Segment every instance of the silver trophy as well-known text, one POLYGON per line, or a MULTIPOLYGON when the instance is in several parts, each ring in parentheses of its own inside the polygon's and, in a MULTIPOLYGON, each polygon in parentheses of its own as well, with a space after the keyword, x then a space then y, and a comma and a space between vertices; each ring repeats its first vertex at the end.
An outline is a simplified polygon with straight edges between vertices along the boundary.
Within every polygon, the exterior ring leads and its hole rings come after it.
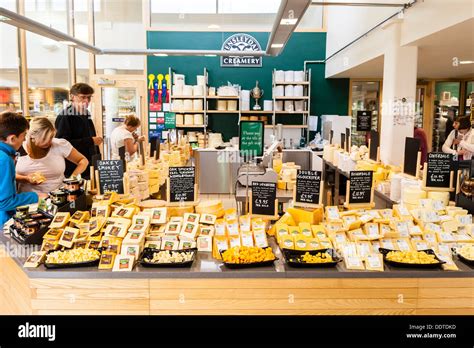
POLYGON ((264 92, 263 90, 259 88, 259 83, 260 82, 256 81, 256 85, 251 91, 251 95, 255 100, 255 104, 252 109, 257 111, 262 109, 261 108, 258 102, 261 97, 262 99, 264 92))

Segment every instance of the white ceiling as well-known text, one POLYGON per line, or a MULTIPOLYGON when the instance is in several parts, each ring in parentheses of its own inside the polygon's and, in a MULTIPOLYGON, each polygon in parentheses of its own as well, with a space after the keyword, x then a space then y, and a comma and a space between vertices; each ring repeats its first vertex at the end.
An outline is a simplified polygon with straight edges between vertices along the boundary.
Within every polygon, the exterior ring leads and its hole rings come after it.
MULTIPOLYGON (((418 40, 409 45, 419 46, 418 59, 418 78, 434 79, 455 78, 465 78, 474 77, 474 64, 453 66, 453 58, 457 57, 461 60, 470 60, 474 61, 474 18, 468 20, 418 40)), ((336 78, 383 78, 383 71, 384 57, 381 56, 334 76, 336 78)))

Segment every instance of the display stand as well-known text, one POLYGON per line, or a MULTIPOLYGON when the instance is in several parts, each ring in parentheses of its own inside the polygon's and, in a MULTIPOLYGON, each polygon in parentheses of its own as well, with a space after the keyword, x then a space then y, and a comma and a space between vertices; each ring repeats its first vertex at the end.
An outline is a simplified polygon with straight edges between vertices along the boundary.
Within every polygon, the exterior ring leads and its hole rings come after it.
POLYGON ((346 193, 346 202, 344 203, 344 207, 350 210, 352 209, 373 208, 375 207, 374 198, 374 188, 373 171, 353 171, 349 173, 349 177, 347 182, 346 193), (355 183, 351 191, 351 182, 355 183))
MULTIPOLYGON (((453 185, 454 181, 454 177, 455 175, 454 171, 451 171, 450 176, 450 182, 449 187, 432 187, 426 186, 427 180, 427 164, 425 161, 425 165, 423 169, 423 184, 422 189, 425 191, 430 191, 449 192, 453 192, 455 189, 453 185)), ((459 180, 459 174, 455 174, 457 175, 459 180)))
MULTIPOLYGON (((253 214, 252 209, 253 209, 251 196, 251 192, 250 191, 250 196, 249 203, 250 207, 249 208, 249 213, 251 217, 251 218, 258 217, 256 218, 261 218, 264 220, 277 220, 279 219, 278 210, 278 199, 275 199, 274 203, 275 205, 275 211, 274 215, 269 215, 253 214)), ((246 197, 249 198, 249 196, 246 197)))
POLYGON ((323 179, 321 182, 321 188, 319 196, 319 203, 317 204, 301 202, 296 201, 296 189, 293 190, 293 206, 295 207, 308 208, 319 208, 323 207, 324 184, 324 183, 323 179))
POLYGON ((416 172, 415 176, 411 175, 411 174, 404 172, 404 165, 402 165, 402 173, 405 177, 409 178, 413 178, 418 179, 420 174, 421 153, 422 152, 418 152, 417 157, 416 168, 416 172))
POLYGON ((169 178, 167 178, 167 187, 166 192, 167 202, 167 206, 173 207, 180 206, 184 207, 185 206, 194 206, 198 204, 199 204, 199 200, 197 196, 198 189, 198 185, 194 183, 194 199, 193 201, 189 201, 171 202, 170 199, 170 185, 169 178))
POLYGON ((375 207, 374 198, 374 188, 372 184, 370 203, 349 203, 349 198, 350 180, 347 181, 346 192, 346 202, 344 203, 344 207, 349 210, 356 209, 372 209, 375 207))

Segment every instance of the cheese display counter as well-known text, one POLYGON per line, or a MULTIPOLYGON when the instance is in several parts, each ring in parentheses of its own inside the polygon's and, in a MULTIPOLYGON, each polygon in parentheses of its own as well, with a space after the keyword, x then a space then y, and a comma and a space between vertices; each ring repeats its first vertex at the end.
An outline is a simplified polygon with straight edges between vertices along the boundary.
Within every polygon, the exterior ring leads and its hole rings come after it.
MULTIPOLYGON (((202 201, 195 205, 153 208, 141 208, 112 195, 108 200, 96 201, 91 211, 55 214, 41 245, 20 245, 12 237, 15 223, 0 238, 1 309, 3 313, 22 314, 357 314, 474 314, 473 296, 474 274, 472 267, 472 216, 462 209, 452 207, 417 209, 409 213, 396 205, 393 209, 340 211, 335 207, 304 209, 290 207, 278 221, 271 225, 259 218, 237 215, 235 209, 223 209, 220 201, 202 201), (382 257, 381 248, 399 250, 397 258, 382 257), (175 255, 184 252, 195 254, 189 263, 175 255), (169 252, 161 265, 159 250, 169 252), (426 249, 433 249, 435 257, 430 256, 426 249), (94 250, 100 254, 100 259, 94 256, 94 250), (75 250, 77 256, 66 255, 75 250), (326 257, 332 262, 322 264, 326 257), (105 215, 100 217, 103 206, 105 215)), ((30 218, 30 213, 20 210, 16 222, 30 218)))

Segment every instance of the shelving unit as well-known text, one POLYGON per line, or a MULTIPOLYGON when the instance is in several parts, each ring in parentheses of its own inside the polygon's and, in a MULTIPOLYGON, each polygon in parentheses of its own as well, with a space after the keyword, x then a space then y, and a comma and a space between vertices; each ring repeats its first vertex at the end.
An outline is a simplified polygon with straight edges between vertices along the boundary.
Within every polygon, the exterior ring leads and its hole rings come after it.
POLYGON ((274 69, 272 73, 272 91, 275 91, 275 87, 292 85, 294 86, 299 85, 303 86, 303 96, 277 96, 273 95, 273 110, 272 125, 265 128, 273 128, 273 134, 276 134, 276 122, 277 124, 276 115, 298 115, 302 116, 302 125, 287 125, 283 124, 283 128, 296 129, 301 129, 301 136, 305 137, 307 142, 309 140, 308 121, 308 117, 310 113, 311 79, 311 69, 304 71, 304 81, 294 81, 290 82, 284 81, 276 81, 275 78, 276 70, 274 69), (286 101, 303 101, 303 111, 276 111, 276 101, 280 101, 284 103, 286 101))
POLYGON ((207 110, 207 113, 210 114, 239 114, 239 111, 237 110, 233 111, 225 110, 207 110))
POLYGON ((239 100, 239 96, 207 96, 207 99, 215 99, 232 100, 239 100))

